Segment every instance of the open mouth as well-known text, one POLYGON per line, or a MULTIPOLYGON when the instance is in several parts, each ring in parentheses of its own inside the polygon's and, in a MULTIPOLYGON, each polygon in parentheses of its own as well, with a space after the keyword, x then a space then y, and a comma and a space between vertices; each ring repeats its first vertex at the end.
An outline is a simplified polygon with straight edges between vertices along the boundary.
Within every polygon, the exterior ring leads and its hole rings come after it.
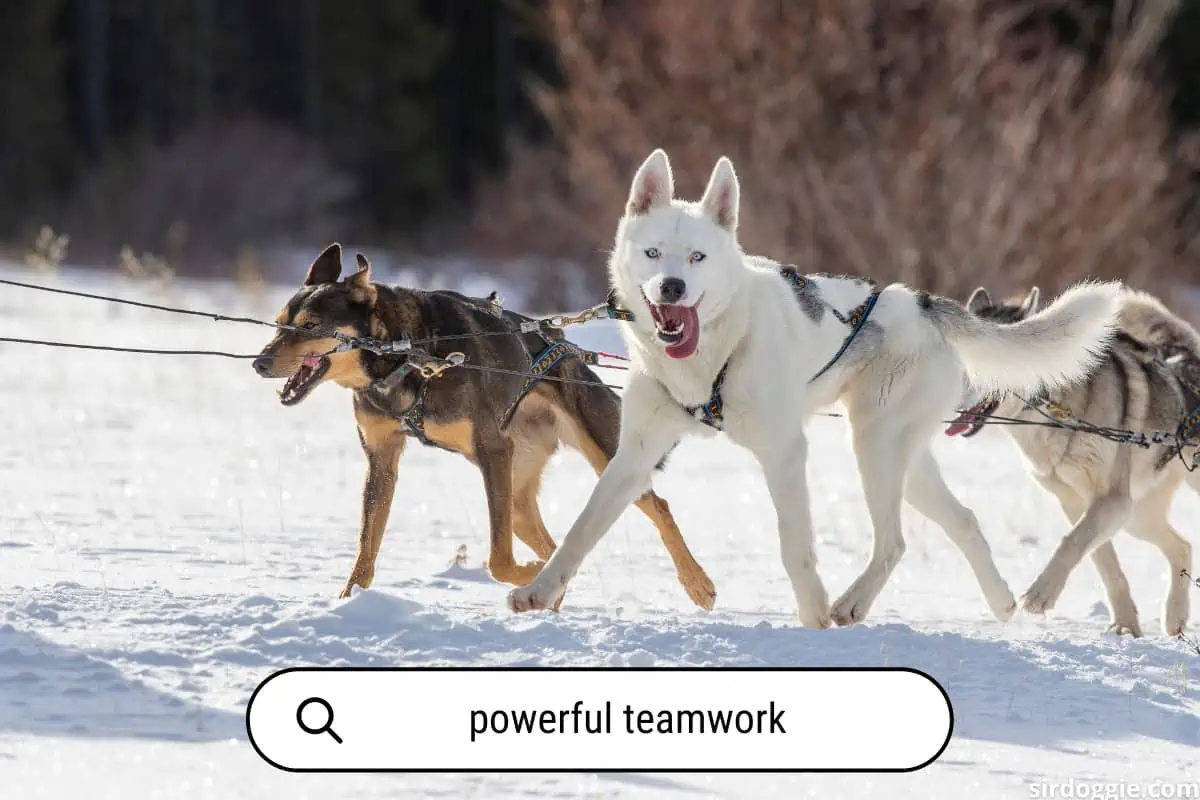
POLYGON ((302 401, 320 381, 330 366, 330 360, 324 356, 316 355, 309 355, 304 358, 296 372, 292 374, 279 394, 281 405, 290 406, 302 401))
POLYGON ((979 432, 986 423, 988 416, 992 414, 999 404, 999 399, 992 398, 981 401, 959 415, 945 430, 945 434, 949 436, 962 435, 965 439, 973 436, 979 432))
POLYGON ((698 303, 692 306, 687 306, 676 304, 655 304, 646 299, 647 305, 655 324, 656 334, 659 341, 666 345, 666 352, 668 356, 679 359, 686 358, 692 355, 698 347, 700 329, 696 307, 698 303))

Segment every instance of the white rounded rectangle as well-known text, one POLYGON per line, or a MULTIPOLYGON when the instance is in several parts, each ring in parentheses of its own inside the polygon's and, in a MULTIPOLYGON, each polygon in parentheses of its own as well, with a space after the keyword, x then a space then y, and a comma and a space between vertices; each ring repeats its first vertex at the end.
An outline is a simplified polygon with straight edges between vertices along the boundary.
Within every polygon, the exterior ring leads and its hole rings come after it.
POLYGON ((766 771, 912 771, 931 764, 947 747, 953 728, 953 713, 946 691, 926 674, 906 668, 821 669, 571 668, 420 668, 369 669, 295 668, 272 674, 254 691, 247 709, 247 729, 254 748, 269 763, 283 770, 324 772, 615 771, 669 772, 766 771))

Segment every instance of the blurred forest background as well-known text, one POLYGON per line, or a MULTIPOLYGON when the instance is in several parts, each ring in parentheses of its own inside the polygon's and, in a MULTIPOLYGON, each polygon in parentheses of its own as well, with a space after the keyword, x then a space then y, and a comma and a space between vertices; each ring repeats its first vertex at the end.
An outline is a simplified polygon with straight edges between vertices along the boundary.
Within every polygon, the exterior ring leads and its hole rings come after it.
POLYGON ((568 284, 594 295, 606 282, 602 264, 634 168, 655 145, 669 150, 683 197, 699 193, 718 154, 733 156, 743 183, 742 241, 747 250, 816 270, 866 274, 960 295, 981 281, 1006 290, 1037 282, 1052 289, 1083 275, 1121 277, 1150 287, 1200 283, 1200 0, 228 0, 3 0, 0 14, 0 240, 14 259, 107 266, 159 264, 179 274, 224 278, 247 273, 290 282, 296 273, 270 254, 348 240, 412 261, 446 257, 538 287, 544 302, 562 302, 568 284))

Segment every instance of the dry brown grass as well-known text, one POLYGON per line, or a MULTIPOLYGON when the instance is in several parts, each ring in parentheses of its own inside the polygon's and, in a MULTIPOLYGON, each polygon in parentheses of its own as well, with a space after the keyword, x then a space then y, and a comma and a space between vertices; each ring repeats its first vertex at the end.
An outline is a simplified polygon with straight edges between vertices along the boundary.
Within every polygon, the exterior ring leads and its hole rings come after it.
POLYGON ((24 254, 24 261, 26 265, 35 270, 46 274, 56 274, 67 255, 70 239, 68 235, 55 232, 49 225, 43 225, 29 247, 24 254))
POLYGON ((586 257, 597 291, 605 281, 597 251, 608 247, 636 165, 657 145, 669 151, 681 196, 696 197, 719 154, 732 156, 743 184, 742 241, 747 250, 816 270, 866 274, 961 296, 982 281, 1004 292, 1035 284, 1054 289, 1083 276, 1120 277, 1141 285, 1163 285, 1195 264, 1196 244, 1179 226, 1191 194, 1189 144, 1172 139, 1166 90, 1152 81, 1152 59, 1176 2, 1117 3, 1108 45, 1093 59, 1059 42, 1049 15, 1065 7, 1037 0, 1021 6, 978 0, 808 0, 804 2, 716 2, 693 0, 547 0, 544 23, 560 59, 565 88, 534 87, 535 97, 557 134, 554 148, 514 147, 510 173, 485 195, 477 221, 478 241, 494 252, 540 251, 586 257))

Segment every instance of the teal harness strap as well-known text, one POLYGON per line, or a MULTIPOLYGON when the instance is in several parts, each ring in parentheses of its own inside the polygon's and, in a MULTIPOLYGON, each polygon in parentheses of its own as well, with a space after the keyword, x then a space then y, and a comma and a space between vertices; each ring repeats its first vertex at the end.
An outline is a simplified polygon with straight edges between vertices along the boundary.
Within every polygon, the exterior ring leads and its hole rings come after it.
POLYGON ((432 441, 427 437, 424 426, 424 402, 429 380, 423 378, 416 400, 409 409, 398 417, 408 428, 410 433, 424 445, 433 445, 432 441))
POLYGON ((722 390, 729 362, 726 362, 719 372, 714 380, 709 401, 703 404, 692 406, 685 406, 684 410, 699 422, 717 430, 723 430, 723 405, 722 390))
POLYGON ((563 359, 569 357, 576 357, 588 365, 599 364, 599 357, 597 353, 584 350, 566 339, 551 342, 536 356, 531 359, 530 371, 518 393, 506 408, 500 418, 500 425, 502 429, 506 428, 520 403, 533 387, 563 359))
MULTIPOLYGON (((862 304, 853 310, 849 316, 844 316, 830 306, 832 313, 844 324, 852 328, 839 349, 829 361, 809 380, 810 384, 826 373, 843 357, 865 325, 881 293, 877 290, 872 292, 862 304)), ((703 404, 691 406, 684 406, 684 410, 699 422, 717 430, 723 430, 723 400, 722 393, 729 362, 726 362, 714 379, 709 400, 703 404)), ((804 288, 808 279, 793 267, 786 267, 781 270, 781 275, 797 290, 804 288)))
POLYGON ((608 294, 605 301, 604 311, 608 318, 615 319, 621 321, 634 321, 634 316, 633 312, 627 309, 620 308, 617 304, 616 289, 612 288, 608 294))
MULTIPOLYGON (((809 380, 810 384, 814 382, 834 366, 845 354, 866 323, 880 295, 880 291, 876 290, 872 292, 862 304, 853 310, 849 316, 844 316, 830 305, 829 307, 833 314, 844 324, 850 326, 851 330, 834 356, 809 380)), ((809 280, 794 267, 788 266, 780 270, 781 274, 793 287, 797 291, 805 287, 809 280)))
POLYGON ((836 353, 808 382, 813 383, 830 369, 842 358, 866 323, 880 295, 880 291, 873 291, 866 300, 851 313, 849 317, 844 317, 834 309, 833 312, 843 323, 851 326, 851 330, 836 353))

